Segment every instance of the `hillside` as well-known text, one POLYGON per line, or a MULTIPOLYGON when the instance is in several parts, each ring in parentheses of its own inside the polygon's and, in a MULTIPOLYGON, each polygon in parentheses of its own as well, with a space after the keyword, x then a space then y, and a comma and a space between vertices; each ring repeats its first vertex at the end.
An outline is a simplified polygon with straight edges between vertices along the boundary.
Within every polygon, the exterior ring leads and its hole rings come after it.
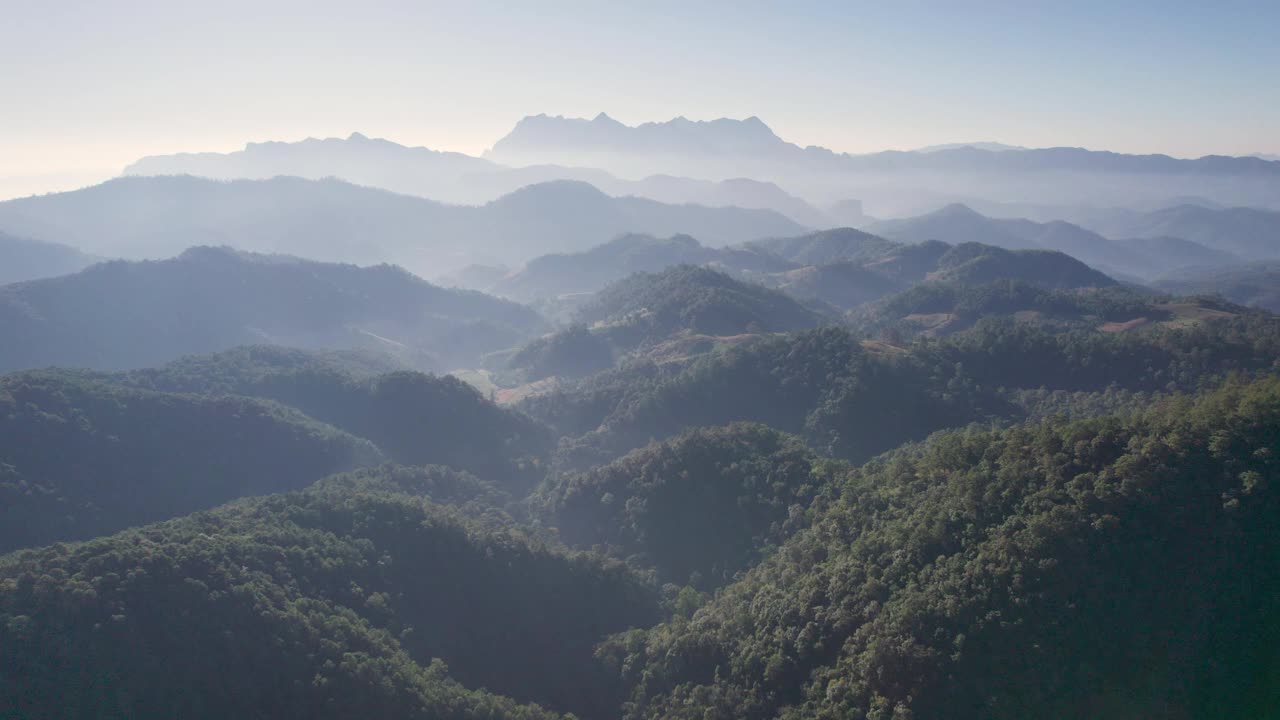
POLYGON ((1218 267, 1189 268, 1158 278, 1152 285, 1158 289, 1181 295, 1220 295, 1233 302, 1249 306, 1258 307, 1280 314, 1280 261, 1259 261, 1251 263, 1218 267))
POLYGON ((283 177, 261 180, 218 181, 185 176, 165 177, 123 177, 81 190, 0 202, 0 226, 9 232, 68 243, 86 252, 133 259, 167 258, 195 244, 227 245, 247 251, 295 254, 315 260, 363 264, 394 263, 429 277, 477 263, 519 263, 546 253, 582 250, 621 234, 632 232, 664 236, 686 233, 716 246, 769 236, 799 234, 803 227, 769 210, 667 204, 635 197, 613 198, 582 182, 557 181, 525 187, 480 206, 455 206, 330 179, 317 180, 283 177))
POLYGON ((83 269, 99 260, 68 246, 16 237, 0 231, 0 285, 73 273, 83 269))
MULTIPOLYGON (((991 317, 949 337, 903 342, 867 341, 846 329, 828 328, 765 339, 703 356, 691 364, 666 372, 641 365, 618 370, 611 376, 565 384, 547 395, 526 400, 520 406, 545 423, 579 436, 562 442, 555 461, 557 467, 580 470, 612 460, 631 450, 694 428, 749 421, 799 435, 823 453, 859 462, 940 429, 994 421, 1016 421, 1041 413, 1039 393, 1077 393, 1194 391, 1232 372, 1273 372, 1275 358, 1280 352, 1280 323, 1270 314, 1200 308, 1140 305, 1145 313, 1165 313, 1124 332, 1100 332, 1102 321, 1057 325, 991 317)), ((1091 301, 1109 308, 1107 294, 1091 301)), ((1093 395, 1092 403, 1105 406, 1107 402, 1093 395)))
POLYGON ((744 578, 686 619, 617 637, 608 655, 633 688, 625 718, 910 717, 996 718, 1061 717, 1184 717, 1255 718, 1267 715, 1276 698, 1275 596, 1255 591, 1280 581, 1280 544, 1276 543, 1280 446, 1273 429, 1280 420, 1280 384, 1272 380, 1250 386, 1232 387, 1194 402, 1180 398, 1141 413, 1068 424, 1058 421, 994 432, 975 430, 950 434, 868 465, 847 478, 840 500, 744 578))
POLYGON ((933 240, 938 240, 954 245, 966 243, 978 243, 1010 249, 1026 249, 1039 247, 1033 238, 1037 230, 1034 223, 1027 221, 1007 222, 988 218, 961 204, 951 204, 933 212, 916 217, 875 222, 868 227, 869 231, 900 242, 917 243, 933 240))
POLYGON ((559 718, 559 714, 520 703, 532 702, 587 718, 609 718, 620 699, 618 683, 593 661, 592 646, 610 633, 650 624, 659 617, 655 593, 617 565, 546 543, 496 515, 476 520, 427 499, 432 492, 455 498, 471 481, 431 470, 387 471, 322 483, 305 491, 248 500, 181 519, 79 544, 0 557, 0 659, 7 681, 0 684, 0 713, 23 717, 64 716, 92 706, 95 715, 146 718, 270 717, 298 713, 317 718, 385 717, 430 718, 559 718))
POLYGON ((1059 220, 1040 223, 1024 219, 1008 219, 987 217, 964 205, 954 204, 921 216, 873 223, 868 229, 891 239, 914 243, 932 239, 954 244, 977 242, 1009 249, 1039 249, 1059 251, 1101 270, 1150 279, 1162 273, 1188 266, 1232 261, 1233 255, 1216 247, 1195 242, 1183 235, 1164 237, 1157 235, 1138 237, 1142 232, 1109 236, 1127 239, 1114 240, 1080 226, 1059 220))
POLYGON ((0 377, 0 552, 62 540, 82 539, 211 507, 238 497, 300 488, 324 475, 354 466, 381 462, 383 455, 374 445, 274 403, 241 397, 206 398, 128 388, 72 373, 41 371, 0 377))
POLYGON ((820 302, 845 310, 876 300, 901 288, 901 284, 874 270, 849 261, 807 267, 758 278, 761 282, 803 302, 820 302))
POLYGON ((479 354, 515 345, 539 329, 541 319, 529 308, 473 292, 441 289, 393 266, 361 267, 313 262, 290 257, 248 254, 229 249, 202 247, 163 262, 105 262, 74 275, 0 287, 0 330, 10 341, 0 348, 0 370, 57 365, 115 369, 156 365, 187 354, 216 351, 243 344, 270 343, 317 348, 367 348, 395 354, 413 366, 446 369, 473 362, 479 354))
POLYGON ((381 368, 353 367, 350 358, 275 347, 252 346, 211 355, 185 358, 157 369, 139 370, 110 378, 115 382, 151 390, 215 396, 237 395, 268 399, 298 409, 311 417, 373 442, 390 460, 408 465, 441 464, 474 473, 508 490, 523 491, 541 478, 538 466, 554 446, 548 430, 521 414, 495 405, 459 379, 405 371, 383 372, 381 368))
POLYGON ((754 248, 711 248, 684 234, 662 239, 644 235, 628 234, 580 253, 546 255, 532 260, 519 270, 481 289, 506 297, 525 300, 569 294, 595 292, 636 272, 658 272, 675 265, 713 265, 728 271, 759 272, 775 272, 793 267, 787 261, 754 248))
POLYGON ((928 277, 932 281, 968 284, 981 284, 1002 280, 1014 279, 1048 289, 1099 288, 1115 286, 1116 282, 1104 274, 1061 252, 1046 250, 1031 250, 1011 251, 975 243, 962 243, 952 248, 939 258, 937 270, 928 277))
POLYGON ((755 563, 797 529, 798 517, 830 480, 830 472, 819 468, 820 462, 799 440, 758 425, 739 424, 721 428, 703 428, 639 449, 609 464, 584 472, 561 475, 535 495, 533 503, 540 507, 545 524, 556 528, 560 537, 571 545, 602 548, 633 565, 656 570, 660 580, 704 590, 721 586, 755 563))
POLYGON ((896 243, 853 228, 838 228, 799 236, 759 240, 749 244, 749 248, 760 249, 802 266, 821 265, 844 261, 867 261, 882 256, 896 247, 896 243))
POLYGON ((1248 207, 1214 208, 1190 204, 1182 204, 1131 217, 1122 217, 1112 222, 1098 225, 1097 230, 1113 237, 1132 238, 1175 237, 1194 242, 1216 251, 1232 254, 1246 260, 1273 259, 1280 257, 1280 212, 1248 207))
POLYGON ((609 367, 615 359, 640 350, 665 360, 680 360, 764 334, 789 332, 815 327, 831 319, 781 293, 756 284, 740 281, 708 268, 680 265, 655 273, 638 272, 599 291, 575 313, 573 326, 528 344, 509 358, 508 367, 522 372, 526 381, 549 376, 577 377, 609 367))

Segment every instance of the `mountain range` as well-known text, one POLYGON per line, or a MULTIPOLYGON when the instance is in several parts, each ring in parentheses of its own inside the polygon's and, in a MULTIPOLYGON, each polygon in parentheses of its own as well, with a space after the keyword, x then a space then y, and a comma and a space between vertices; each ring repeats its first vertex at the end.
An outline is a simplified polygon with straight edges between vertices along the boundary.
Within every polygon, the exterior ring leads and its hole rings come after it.
POLYGON ((8 340, 0 348, 0 371, 59 365, 118 370, 162 363, 189 354, 216 351, 243 344, 268 343, 317 348, 361 348, 394 354, 409 366, 446 370, 475 363, 480 354, 509 347, 542 331, 542 318, 526 307, 475 292, 438 288, 395 266, 360 267, 316 262, 285 256, 251 254, 222 247, 196 247, 166 261, 104 262, 72 275, 0 286, 0 331, 8 340))
POLYGON ((523 118, 482 157, 406 146, 353 133, 350 137, 250 144, 237 152, 186 154, 142 158, 125 169, 125 175, 189 174, 224 179, 267 179, 281 174, 320 180, 328 176, 450 203, 483 204, 528 184, 565 179, 591 183, 609 195, 645 197, 659 201, 775 210, 810 229, 850 223, 856 216, 837 208, 851 198, 860 199, 872 215, 883 217, 915 214, 953 202, 982 201, 1048 208, 1040 219, 1076 220, 1081 207, 1116 207, 1148 210, 1180 197, 1200 197, 1229 206, 1245 205, 1280 209, 1280 162, 1254 156, 1183 159, 1162 155, 1134 155, 1066 147, 1026 148, 988 142, 946 144, 909 151, 891 151, 854 155, 784 141, 760 119, 695 121, 684 118, 628 126, 602 113, 592 120, 541 115, 523 118))
POLYGON ((189 153, 145 157, 124 168, 125 176, 188 175, 222 180, 261 179, 288 176, 317 180, 334 177, 360 185, 457 204, 481 205, 532 184, 561 180, 587 182, 613 197, 637 196, 667 203, 774 210, 805 226, 820 226, 831 222, 823 212, 773 184, 745 178, 712 181, 658 174, 633 180, 620 178, 600 169, 551 164, 511 167, 478 157, 402 145, 383 139, 372 139, 355 132, 347 138, 308 139, 296 142, 248 143, 243 150, 227 153, 189 153))
POLYGON ((612 198, 584 182, 558 181, 528 186, 480 206, 451 205, 335 180, 278 179, 221 181, 186 176, 124 177, 81 190, 0 202, 0 227, 11 233, 69 244, 89 253, 134 259, 168 258, 195 244, 228 245, 248 251, 293 254, 317 260, 366 264, 391 262, 430 277, 476 262, 518 262, 547 253, 584 249, 629 231, 665 235, 688 233, 713 246, 801 232, 804 227, 773 211, 666 204, 636 197, 612 198))
POLYGON ((866 229, 892 239, 907 242, 939 240, 953 244, 979 242, 1011 249, 1041 248, 1061 251, 1100 269, 1137 278, 1150 279, 1183 267, 1203 265, 1224 265, 1239 261, 1241 257, 1280 257, 1280 214, 1241 209, 1218 210, 1188 205, 1130 216, 1126 221, 1106 224, 1110 237, 1064 221, 1041 223, 1024 219, 989 218, 966 206, 954 204, 921 216, 871 223, 866 229))
POLYGON ((96 262, 98 258, 86 254, 69 245, 32 240, 0 232, 0 285, 21 281, 61 275, 76 272, 96 262))

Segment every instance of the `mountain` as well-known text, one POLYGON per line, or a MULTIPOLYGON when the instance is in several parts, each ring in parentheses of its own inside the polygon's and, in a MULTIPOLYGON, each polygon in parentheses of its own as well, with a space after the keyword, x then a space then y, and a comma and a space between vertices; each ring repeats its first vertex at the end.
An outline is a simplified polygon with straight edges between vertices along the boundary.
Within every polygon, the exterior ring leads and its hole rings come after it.
POLYGON ((879 272, 852 261, 838 261, 822 265, 814 265, 759 278, 760 283, 780 290, 786 294, 803 302, 821 302, 839 309, 848 309, 878 299, 903 287, 899 282, 879 272))
POLYGON ((1188 204, 1184 204, 1134 216, 1122 218, 1096 226, 1097 230, 1112 237, 1137 238, 1175 237, 1194 242, 1214 250, 1248 260, 1274 259, 1280 257, 1280 212, 1242 207, 1218 209, 1188 204))
POLYGON ((952 204, 930 213, 912 218, 879 221, 869 226, 867 230, 888 238, 909 243, 918 243, 930 240, 940 240, 953 245, 972 242, 1012 249, 1026 249, 1039 247, 1030 237, 1036 233, 1035 225, 1029 221, 1005 221, 988 218, 961 204, 952 204))
POLYGON ((248 499, 211 511, 70 546, 62 545, 0 557, 0 662, 6 681, 0 684, 0 714, 13 717, 58 717, 82 714, 155 720, 162 718, 266 718, 299 713, 310 718, 384 717, 461 720, 551 720, 569 712, 583 718, 612 718, 622 698, 621 681, 593 659, 593 647, 611 633, 651 624, 661 617, 656 591, 616 562, 568 550, 492 510, 477 517, 443 503, 471 498, 484 505, 484 484, 442 468, 386 469, 328 479, 300 492, 248 499))
POLYGON ((569 164, 599 168, 624 178, 668 174, 711 180, 746 177, 774 182, 820 207, 852 196, 862 199, 873 216, 917 214, 923 203, 936 203, 937 197, 981 197, 995 201, 1067 205, 1134 206, 1183 195, 1197 195, 1233 205, 1275 207, 1280 193, 1280 163, 1253 157, 1210 156, 1184 160, 1164 155, 1134 155, 1066 147, 1014 150, 966 146, 922 152, 888 151, 853 156, 816 146, 803 147, 779 137, 758 118, 693 121, 683 118, 628 126, 602 114, 591 120, 538 115, 524 118, 485 155, 492 161, 516 164, 569 164))
POLYGON ((879 236, 851 228, 837 228, 793 237, 777 237, 751 242, 748 247, 760 249, 779 256, 799 265, 819 265, 844 261, 865 261, 880 257, 895 247, 896 243, 879 236))
POLYGON ((0 232, 0 285, 22 281, 74 273, 98 261, 98 259, 85 254, 70 246, 33 240, 17 237, 0 232))
POLYGON ((573 326, 529 343, 509 358, 507 367, 521 372, 525 381, 551 376, 578 377, 608 368, 619 358, 638 351, 664 361, 686 361, 691 357, 750 340, 769 333, 782 333, 816 327, 830 319, 780 292, 752 283, 741 281, 709 268, 680 264, 655 273, 637 272, 600 290, 575 313, 573 326))
POLYGON ((680 116, 668 122, 649 122, 633 127, 622 124, 602 112, 591 120, 542 115, 524 117, 510 133, 496 142, 486 157, 500 161, 530 164, 530 159, 553 153, 570 157, 611 152, 646 152, 658 154, 676 154, 680 153, 733 155, 770 154, 791 146, 780 139, 756 116, 741 121, 723 118, 710 121, 692 121, 680 116))
POLYGON ((1157 279, 1152 285, 1161 290, 1182 295, 1220 295, 1235 303, 1262 308, 1280 314, 1280 261, 1256 261, 1251 263, 1214 267, 1186 268, 1157 279))
POLYGON ((971 148, 993 152, 1014 151, 1024 151, 1030 149, 1026 147, 1012 145, 991 141, 978 141, 980 142, 962 143, 953 143, 933 145, 917 148, 912 152, 921 153, 928 153, 946 150, 953 150, 963 148, 971 148))
MULTIPOLYGON (((1231 372, 1269 372, 1280 349, 1280 324, 1274 316, 1223 303, 1159 303, 1118 290, 1089 292, 1047 291, 1016 283, 971 289, 963 304, 994 315, 961 331, 919 343, 891 337, 872 340, 860 331, 835 327, 766 338, 704 355, 691 363, 671 366, 632 364, 594 378, 563 384, 550 393, 525 399, 519 406, 543 422, 577 436, 562 440, 555 465, 580 470, 613 460, 628 451, 697 427, 753 421, 800 436, 823 453, 859 462, 940 429, 1001 418, 1011 421, 1061 412, 1071 393, 1195 391, 1231 372), (1013 315, 1026 299, 1046 297, 1045 314, 1061 311, 1084 321, 1062 324, 1022 321, 1013 315), (1058 399, 1043 410, 1045 396, 1058 399)), ((932 292, 964 291, 964 286, 933 282, 920 287, 923 300, 932 292)), ((1094 397, 1089 407, 1108 407, 1109 400, 1094 397)))
POLYGON ((576 253, 546 255, 532 260, 519 270, 494 282, 484 289, 495 294, 521 300, 528 300, 559 295, 594 292, 635 272, 655 272, 680 264, 713 265, 730 272, 775 272, 793 267, 790 263, 766 252, 757 251, 754 245, 744 248, 712 248, 704 246, 688 235, 677 235, 662 240, 648 235, 628 234, 588 250, 576 253))
POLYGON ((389 460, 408 465, 441 464, 474 473, 506 490, 520 491, 540 480, 538 464, 554 447, 549 430, 516 411, 496 406, 469 385, 456 378, 371 366, 362 357, 268 346, 248 346, 210 355, 186 357, 158 368, 142 369, 111 377, 114 382, 148 390, 209 396, 245 396, 267 399, 300 410, 309 416, 376 444, 389 460))
POLYGON ((1157 273, 1169 273, 1183 268, 1206 267, 1227 265, 1239 262, 1239 258, 1233 254, 1181 238, 1156 236, 1152 237, 1123 239, 1114 241, 1119 245, 1137 253, 1150 271, 1144 275, 1148 277, 1157 273))
POLYGON ((63 241, 92 253, 135 259, 166 258, 194 244, 229 245, 246 251, 287 253, 318 260, 365 264, 389 261, 429 277, 474 263, 519 262, 547 253, 580 250, 629 231, 665 236, 684 232, 716 245, 802 232, 804 228, 772 211, 665 204, 640 198, 612 198, 583 183, 563 181, 526 187, 479 207, 452 206, 330 179, 317 181, 289 178, 224 182, 183 176, 179 177, 126 177, 77 191, 0 202, 0 226, 17 233, 63 241))
POLYGON ((578 320, 589 325, 599 324, 621 334, 641 333, 650 340, 661 338, 682 330, 713 336, 730 336, 745 333, 785 332, 814 327, 822 322, 822 317, 781 293, 737 280, 715 270, 684 265, 667 269, 658 273, 637 273, 602 290, 578 315, 578 320))
POLYGON ((382 139, 372 139, 354 132, 348 138, 310 138, 297 142, 272 142, 248 143, 244 149, 228 153, 181 153, 173 155, 144 157, 126 167, 122 174, 128 176, 163 176, 184 175, 223 180, 255 179, 262 180, 285 176, 313 179, 338 178, 359 185, 378 188, 450 202, 459 200, 454 189, 460 176, 499 170, 499 165, 461 153, 436 151, 423 147, 408 147, 382 139))
POLYGON ((1280 580, 1280 547, 1276 535, 1280 402, 1280 383, 1272 380, 1228 388, 1199 399, 1162 402, 1147 410, 1073 423, 1060 419, 1004 430, 970 430, 950 433, 869 464, 846 478, 837 501, 744 577, 686 616, 647 631, 618 635, 601 651, 632 685, 623 718, 838 717, 1061 718, 1216 717, 1242 720, 1269 715, 1275 698, 1276 597, 1255 591, 1280 580))
POLYGON ((372 348, 396 354, 410 364, 447 369, 472 362, 479 354, 515 345, 539 330, 540 318, 529 308, 474 292, 441 289, 393 266, 366 267, 321 263, 283 256, 249 254, 225 248, 201 247, 166 261, 105 262, 73 275, 0 287, 0 330, 10 341, 0 347, 0 370, 19 369, 55 364, 106 369, 152 366, 186 355, 263 342, 318 348, 372 348))
POLYGON ((301 488, 328 473, 381 461, 384 455, 372 444, 277 404, 243 397, 207 398, 124 387, 101 380, 59 370, 0 376, 0 552, 65 540, 83 539, 207 508, 239 497, 301 488))
MULTIPOLYGON (((603 156, 608 154, 693 155, 716 156, 737 160, 752 157, 807 166, 811 170, 839 171, 928 169, 932 170, 1085 171, 1112 173, 1162 173, 1249 174, 1280 176, 1280 164, 1253 157, 1207 156, 1189 161, 1164 155, 1130 155, 1065 147, 1038 149, 985 148, 970 144, 911 152, 889 151, 860 155, 840 154, 822 147, 802 147, 781 139, 756 116, 740 120, 724 118, 707 121, 692 121, 682 117, 630 127, 602 113, 591 120, 542 115, 525 117, 485 155, 497 161, 532 164, 550 157, 603 156)), ((597 168, 604 165, 585 163, 597 168)))
MULTIPOLYGON (((1112 235, 1126 239, 1114 240, 1080 226, 1060 220, 1040 223, 1024 219, 1008 219, 987 217, 964 205, 954 204, 920 217, 873 222, 867 229, 890 238, 906 242, 920 242, 927 239, 935 239, 954 244, 976 242, 1014 249, 1036 248, 1060 251, 1102 270, 1149 279, 1182 267, 1205 264, 1224 264, 1234 260, 1236 256, 1207 244, 1178 237, 1144 234, 1154 227, 1130 223, 1128 227, 1116 227, 1117 232, 1133 229, 1131 235, 1112 235)), ((1158 226, 1169 230, 1174 226, 1158 226)))
POLYGON ((939 258, 937 271, 929 276, 932 281, 968 284, 982 284, 999 280, 1015 279, 1049 289, 1100 288, 1115 286, 1116 282, 1106 275, 1063 253, 1049 250, 1025 250, 1013 251, 976 243, 961 243, 952 248, 939 258))
POLYGON ((483 204, 528 185, 566 179, 589 183, 613 197, 636 196, 667 203, 774 210, 805 226, 824 226, 830 222, 822 212, 773 184, 745 178, 732 178, 717 182, 659 174, 636 180, 623 179, 598 169, 550 164, 511 167, 459 153, 434 151, 424 147, 408 147, 383 139, 372 139, 355 132, 347 138, 308 139, 297 142, 248 143, 243 150, 227 153, 187 153, 143 158, 123 169, 126 176, 188 175, 223 180, 255 179, 263 180, 285 175, 315 180, 337 178, 359 185, 451 203, 483 204))

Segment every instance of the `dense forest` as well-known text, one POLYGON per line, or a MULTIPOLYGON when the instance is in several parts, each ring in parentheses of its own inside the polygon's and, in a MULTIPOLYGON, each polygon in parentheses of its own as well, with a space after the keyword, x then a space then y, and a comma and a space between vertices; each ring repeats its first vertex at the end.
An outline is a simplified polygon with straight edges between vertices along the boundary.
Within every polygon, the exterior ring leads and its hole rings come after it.
POLYGON ((1280 577, 1276 484, 1280 477, 1280 384, 1273 379, 1250 385, 1233 385, 1198 399, 1174 398, 1146 410, 1073 423, 1050 421, 1002 431, 969 430, 945 434, 877 460, 843 479, 839 499, 744 578, 688 617, 615 637, 603 653, 633 686, 625 718, 786 718, 1267 717, 1280 699, 1280 632, 1274 588, 1280 577))
POLYGON ((1280 581, 1276 488, 1280 486, 1280 319, 1266 310, 1267 265, 1181 271, 1186 286, 1146 287, 1112 277, 1044 243, 1093 242, 1069 227, 999 224, 999 228, 1048 234, 912 243, 845 228, 714 248, 687 236, 627 235, 587 251, 544 255, 513 271, 468 273, 527 305, 475 291, 439 288, 393 266, 359 267, 203 247, 161 262, 107 262, 71 275, 0 286, 0 317, 13 341, 1 354, 0 427, 0 597, 0 718, 400 717, 477 719, 748 718, 1263 718, 1280 700, 1280 626, 1272 590, 1280 581))

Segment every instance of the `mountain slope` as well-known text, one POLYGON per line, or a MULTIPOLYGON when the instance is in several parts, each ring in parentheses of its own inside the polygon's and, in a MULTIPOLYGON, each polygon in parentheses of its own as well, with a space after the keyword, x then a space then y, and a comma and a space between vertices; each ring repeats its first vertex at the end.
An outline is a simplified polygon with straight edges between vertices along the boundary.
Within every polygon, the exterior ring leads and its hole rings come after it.
POLYGON ((55 364, 111 369, 156 365, 183 355, 220 350, 237 345, 266 342, 312 347, 366 347, 392 352, 415 364, 446 368, 473 361, 476 354, 514 345, 538 330, 540 318, 529 308, 473 292, 441 289, 390 265, 365 268, 238 252, 225 248, 194 248, 171 260, 135 263, 120 261, 101 264, 74 275, 7 286, 0 290, 0 328, 11 341, 0 348, 0 369, 18 369, 55 364))
MULTIPOLYGON (((1116 231, 1134 230, 1130 234, 1112 235, 1129 239, 1113 240, 1080 226, 1062 221, 1039 223, 1023 219, 1007 219, 986 217, 963 205, 951 205, 935 212, 913 218, 883 221, 873 224, 869 229, 899 241, 914 242, 935 239, 954 244, 977 242, 1013 249, 1042 249, 1063 252, 1096 268, 1151 279, 1163 273, 1191 265, 1231 263, 1235 256, 1213 244, 1194 242, 1185 235, 1170 237, 1160 235, 1156 227, 1168 229, 1174 226, 1142 226, 1131 221, 1128 227, 1115 227, 1116 231)), ((1198 207, 1196 211, 1218 212, 1198 207)))
POLYGON ((57 276, 77 272, 99 260, 83 253, 70 246, 43 242, 17 237, 0 232, 0 285, 29 280, 57 276))
POLYGON ((714 270, 685 265, 667 269, 659 273, 637 273, 602 290, 578 315, 579 322, 614 326, 625 332, 641 331, 651 340, 682 330, 709 335, 735 335, 747 332, 785 332, 814 327, 822 322, 821 316, 782 294, 757 285, 742 282, 714 270))
POLYGON ((1217 294, 1239 304, 1262 308, 1280 314, 1280 261, 1258 261, 1251 263, 1211 268, 1188 268, 1159 278, 1152 285, 1158 289, 1182 295, 1202 295, 1217 294))
POLYGON ((633 452, 609 464, 585 472, 560 475, 533 498, 549 525, 556 527, 560 537, 572 545, 603 548, 635 565, 653 567, 663 581, 705 589, 719 587, 753 564, 795 530, 799 514, 812 503, 828 478, 819 468, 819 462, 799 440, 758 425, 739 424, 721 428, 703 428, 633 452))
POLYGON ((620 637, 611 644, 615 666, 634 683, 626 718, 954 717, 969 718, 1084 717, 1113 719, 1149 716, 1251 718, 1266 716, 1276 699, 1276 598, 1256 591, 1280 580, 1277 424, 1280 420, 1280 384, 1271 379, 1253 386, 1232 387, 1194 402, 1177 399, 1140 414, 1069 424, 1058 421, 1007 430, 952 433, 869 465, 848 478, 840 501, 758 567, 687 620, 620 637))
POLYGON ((238 348, 218 354, 185 358, 160 368, 135 371, 110 378, 115 382, 152 390, 217 396, 230 394, 269 399, 297 409, 318 420, 375 443, 390 460, 409 465, 440 464, 472 472, 510 491, 524 491, 540 478, 539 462, 552 450, 552 439, 547 429, 519 413, 493 404, 464 382, 449 376, 437 377, 412 371, 352 373, 349 362, 340 364, 327 356, 291 349, 258 346, 238 348))
POLYGON ((1280 258, 1280 212, 1241 207, 1219 209, 1185 204, 1163 209, 1099 226, 1098 230, 1114 237, 1137 238, 1175 237, 1191 241, 1220 252, 1230 253, 1247 260, 1280 258))
POLYGON ((559 715, 488 693, 501 693, 591 718, 610 717, 619 701, 618 685, 593 662, 592 646, 607 634, 656 621, 658 613, 654 592, 616 564, 547 544, 497 514, 474 519, 427 499, 431 492, 454 498, 470 481, 439 470, 390 470, 322 482, 305 491, 246 500, 219 509, 85 543, 0 556, 0 713, 24 717, 71 716, 93 707, 92 715, 140 718, 268 718, 299 713, 316 718, 366 717, 540 719, 559 715))
POLYGON ((713 265, 729 271, 772 272, 789 269, 791 264, 772 255, 749 248, 708 248, 685 234, 663 239, 642 235, 628 234, 580 253, 548 255, 533 259, 517 272, 512 273, 486 288, 489 292, 518 299, 531 299, 568 294, 594 292, 635 272, 656 272, 680 264, 713 265))
POLYGON ((210 507, 238 497, 300 488, 324 475, 353 466, 380 462, 383 454, 371 444, 276 404, 242 397, 206 398, 133 389, 65 372, 40 371, 0 377, 0 551, 63 540, 81 539, 210 507))
POLYGON ((1004 222, 988 218, 962 204, 952 204, 931 213, 912 218, 880 221, 871 225, 867 230, 891 239, 911 243, 918 243, 930 240, 940 240, 953 245, 972 242, 1012 249, 1028 249, 1038 247, 1031 236, 1035 233, 1034 225, 1028 221, 1021 223, 1004 222))

